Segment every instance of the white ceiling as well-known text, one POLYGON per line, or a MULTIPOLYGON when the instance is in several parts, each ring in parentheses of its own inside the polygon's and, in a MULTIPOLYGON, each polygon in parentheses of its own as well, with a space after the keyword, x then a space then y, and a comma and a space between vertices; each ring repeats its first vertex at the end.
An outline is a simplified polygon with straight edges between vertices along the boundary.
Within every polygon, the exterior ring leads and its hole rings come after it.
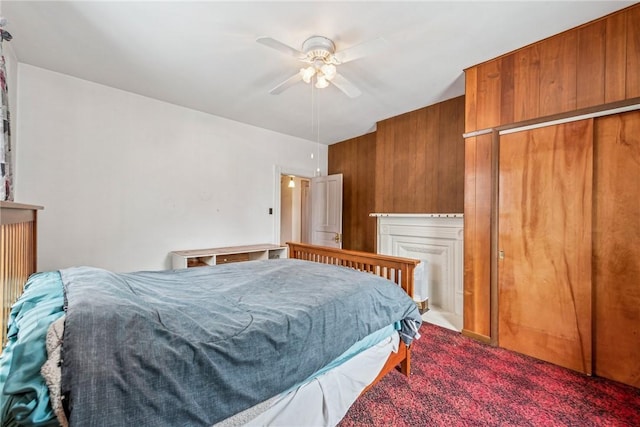
POLYGON ((18 61, 278 132, 330 144, 373 131, 378 121, 461 95, 464 91, 464 69, 630 5, 635 1, 432 1, 396 2, 362 1, 342 2, 320 1, 279 2, 155 1, 1 1, 1 14, 9 20, 6 28, 15 38, 10 42, 18 61), (255 42, 258 36, 269 36, 300 50, 304 40, 313 35, 320 35, 333 39, 338 51, 381 36, 388 41, 387 47, 374 54, 339 66, 338 71, 356 85, 364 94, 352 100, 333 86, 316 91, 320 128, 312 130, 312 86, 300 82, 279 95, 270 95, 269 90, 296 72, 301 66, 297 60, 255 42))

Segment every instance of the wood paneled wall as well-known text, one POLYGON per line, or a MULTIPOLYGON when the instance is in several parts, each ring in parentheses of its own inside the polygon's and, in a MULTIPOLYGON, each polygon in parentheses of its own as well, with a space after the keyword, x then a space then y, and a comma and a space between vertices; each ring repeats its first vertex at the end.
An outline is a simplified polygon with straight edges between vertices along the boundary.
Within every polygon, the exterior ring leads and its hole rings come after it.
MULTIPOLYGON (((604 109, 615 103, 634 102, 640 95, 640 3, 620 11, 465 70, 466 87, 465 100, 465 131, 469 133, 483 130, 538 122, 591 110, 604 109)), ((492 325, 497 319, 491 311, 491 300, 482 297, 488 293, 497 273, 487 274, 486 266, 477 265, 476 260, 485 259, 493 251, 495 256, 495 236, 490 233, 478 231, 495 229, 495 205, 492 201, 497 190, 496 160, 497 150, 492 150, 493 161, 468 162, 465 172, 467 183, 466 191, 474 184, 474 193, 466 196, 464 210, 466 227, 473 224, 474 230, 465 230, 465 284, 464 333, 487 340, 496 339, 494 326, 491 336, 487 336, 487 319, 492 316, 492 325), (476 177, 492 177, 490 185, 478 186, 476 177), (486 211, 487 206, 491 206, 489 216, 486 211)), ((478 158, 479 150, 490 150, 473 135, 466 140, 466 158, 478 158)))
POLYGON ((464 140, 462 136, 464 129, 464 96, 455 98, 379 122, 376 134, 376 165, 375 186, 376 190, 375 207, 376 212, 393 213, 462 213, 464 206, 464 140))
POLYGON ((374 132, 336 144, 330 145, 328 152, 328 170, 329 174, 343 173, 343 248, 353 250, 376 253, 376 219, 368 215, 375 211, 375 191, 374 187, 375 179, 376 136, 374 132))
POLYGON ((462 136, 464 129, 464 95, 450 100, 391 118, 378 123, 376 132, 330 145, 328 157, 329 174, 342 173, 344 178, 343 199, 343 248, 371 252, 376 252, 376 221, 368 215, 373 212, 396 213, 462 213, 464 205, 464 140, 462 136))
POLYGON ((465 141, 464 226, 464 292, 463 329, 466 334, 486 342, 490 342, 491 332, 491 294, 489 285, 491 278, 491 252, 484 247, 491 239, 492 194, 493 188, 492 164, 495 149, 494 134, 489 133, 480 136, 469 138, 465 141))
POLYGON ((549 116, 634 98, 640 95, 640 4, 522 48, 516 51, 465 70, 467 102, 465 112, 465 131, 469 132, 549 116))
POLYGON ((638 196, 640 192, 640 110, 623 114, 605 117, 596 121, 594 155, 595 160, 594 183, 593 234, 594 346, 595 374, 638 387, 640 387, 640 277, 640 203, 638 196))
MULTIPOLYGON (((505 160, 501 156, 503 136, 495 137, 498 131, 590 113, 640 103, 640 3, 623 10, 465 70, 466 81, 465 128, 466 132, 465 241, 465 281, 464 334, 495 342, 498 334, 498 319, 505 315, 494 311, 498 301, 496 293, 504 285, 498 266, 498 230, 508 225, 495 201, 506 187, 501 180, 505 160)), ((582 272, 593 273, 591 280, 582 280, 584 288, 593 296, 594 307, 588 320, 593 323, 593 346, 583 346, 587 366, 592 355, 594 373, 638 387, 640 367, 637 357, 640 346, 638 339, 638 294, 638 251, 632 243, 638 230, 638 205, 637 200, 638 174, 637 143, 638 111, 595 119, 593 179, 586 177, 586 182, 593 183, 593 205, 573 212, 554 202, 543 209, 549 214, 568 215, 592 227, 593 251, 586 262, 593 264, 577 268, 582 272)), ((592 243, 566 243, 566 251, 580 250, 592 243)), ((565 163, 554 174, 569 174, 572 168, 585 168, 565 163)), ((506 209, 512 215, 526 215, 512 206, 506 209)), ((522 316, 522 312, 510 308, 508 315, 522 316)), ((546 263, 539 256, 525 261, 546 263)), ((583 141, 584 136, 571 136, 574 142, 583 141)), ((558 233, 551 233, 550 239, 557 239, 558 233)), ((544 329, 542 321, 535 326, 544 329)), ((535 304, 531 297, 526 303, 535 304)), ((533 181, 543 187, 541 180, 533 181)))

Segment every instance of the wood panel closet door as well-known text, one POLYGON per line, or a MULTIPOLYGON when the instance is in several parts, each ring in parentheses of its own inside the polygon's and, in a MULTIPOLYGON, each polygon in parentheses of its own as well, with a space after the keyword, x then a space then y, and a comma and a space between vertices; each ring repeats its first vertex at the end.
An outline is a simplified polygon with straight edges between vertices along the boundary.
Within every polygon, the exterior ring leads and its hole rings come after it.
POLYGON ((499 205, 498 248, 501 254, 498 264, 498 340, 500 346, 588 374, 592 371, 591 311, 592 307, 591 261, 593 141, 593 120, 574 122, 500 136, 499 157, 499 205))
POLYGON ((593 233, 594 253, 593 260, 595 308, 594 313, 594 358, 595 374, 622 382, 640 388, 640 111, 628 113, 596 119, 595 131, 594 226, 593 233))

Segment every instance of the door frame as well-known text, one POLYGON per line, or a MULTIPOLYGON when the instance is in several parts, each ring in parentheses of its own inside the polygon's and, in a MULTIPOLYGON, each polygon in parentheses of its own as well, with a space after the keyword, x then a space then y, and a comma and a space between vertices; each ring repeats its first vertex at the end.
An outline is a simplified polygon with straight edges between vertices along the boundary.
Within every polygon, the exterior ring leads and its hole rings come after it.
POLYGON ((279 242, 280 238, 281 226, 281 175, 292 175, 309 180, 316 175, 314 170, 304 169, 288 166, 280 165, 274 165, 273 184, 273 225, 272 244, 284 244, 287 242, 279 242))

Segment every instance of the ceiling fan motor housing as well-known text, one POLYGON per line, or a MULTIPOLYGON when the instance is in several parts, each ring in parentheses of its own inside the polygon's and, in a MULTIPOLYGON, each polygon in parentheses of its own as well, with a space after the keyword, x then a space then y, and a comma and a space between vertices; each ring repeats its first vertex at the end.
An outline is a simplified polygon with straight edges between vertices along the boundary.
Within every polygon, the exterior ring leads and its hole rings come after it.
POLYGON ((336 48, 334 42, 326 37, 314 35, 305 40, 301 51, 269 37, 259 37, 256 41, 264 45, 296 58, 300 61, 309 64, 271 90, 271 94, 278 94, 294 84, 302 80, 306 83, 311 83, 315 76, 315 87, 321 89, 327 87, 330 83, 351 98, 361 95, 361 91, 343 76, 337 73, 336 66, 365 55, 379 44, 381 39, 377 39, 362 48, 362 44, 356 46, 355 50, 349 49, 339 52, 336 56, 336 48))
POLYGON ((335 53, 335 45, 332 40, 321 36, 313 36, 304 41, 302 49, 306 56, 306 61, 313 63, 318 60, 321 60, 326 63, 331 63, 333 54, 335 53))

